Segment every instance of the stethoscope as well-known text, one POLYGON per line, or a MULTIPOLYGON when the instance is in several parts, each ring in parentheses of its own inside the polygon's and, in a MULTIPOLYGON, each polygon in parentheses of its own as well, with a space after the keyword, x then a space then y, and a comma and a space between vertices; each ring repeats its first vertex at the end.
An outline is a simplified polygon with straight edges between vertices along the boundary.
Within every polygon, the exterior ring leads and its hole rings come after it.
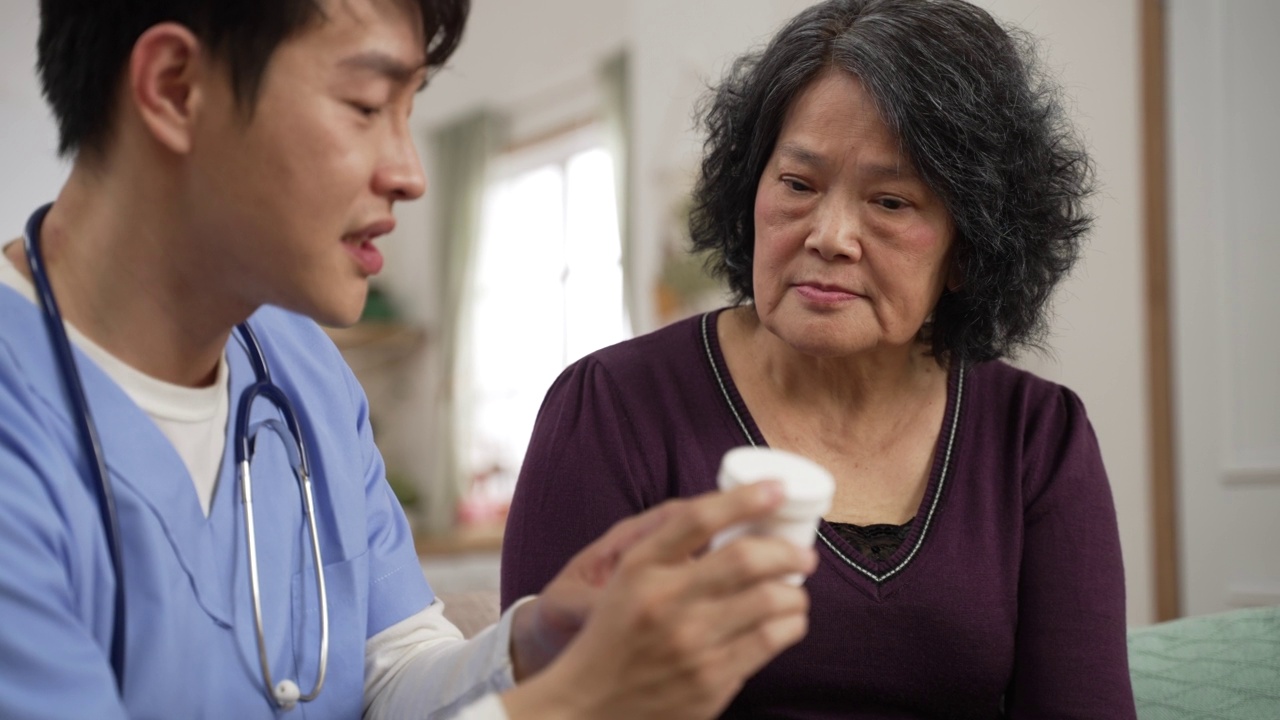
MULTIPOLYGON (((263 680, 271 700, 282 709, 290 710, 298 703, 316 700, 324 684, 328 655, 328 615, 323 566, 314 515, 313 491, 306 450, 297 417, 286 394, 271 381, 269 369, 257 338, 247 321, 236 326, 255 374, 255 382, 246 389, 239 399, 234 438, 234 451, 244 511, 251 590, 257 644, 263 680), (274 684, 269 665, 262 617, 254 526, 250 462, 259 431, 268 429, 281 439, 300 489, 311 542, 320 612, 320 646, 317 676, 312 690, 304 695, 295 681, 286 679, 274 684), (272 418, 262 421, 250 432, 249 417, 252 404, 259 396, 271 403, 284 419, 272 418)), ((40 208, 29 218, 24 235, 24 244, 35 288, 70 404, 77 415, 76 422, 81 445, 91 454, 90 469, 116 581, 114 623, 110 657, 118 689, 123 695, 125 651, 125 585, 119 526, 113 490, 108 477, 101 445, 62 318, 46 273, 40 246, 40 229, 51 204, 40 208)))

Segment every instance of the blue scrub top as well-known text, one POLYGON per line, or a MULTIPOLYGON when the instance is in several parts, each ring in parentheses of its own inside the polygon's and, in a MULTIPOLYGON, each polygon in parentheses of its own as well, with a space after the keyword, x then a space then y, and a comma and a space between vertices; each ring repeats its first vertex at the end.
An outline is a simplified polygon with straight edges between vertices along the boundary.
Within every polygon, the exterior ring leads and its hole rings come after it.
MULTIPOLYGON (((358 718, 363 708, 364 649, 367 638, 428 606, 433 596, 421 572, 405 517, 385 480, 384 465, 372 439, 365 396, 335 347, 311 320, 266 307, 250 318, 276 383, 289 396, 299 416, 315 479, 316 511, 330 609, 330 649, 327 680, 318 700, 284 714, 270 701, 261 676, 250 595, 242 509, 233 465, 231 436, 238 397, 255 376, 235 334, 228 344, 231 391, 227 446, 209 516, 204 516, 185 465, 152 421, 85 354, 75 351, 114 489, 123 541, 128 629, 124 698, 117 693, 109 662, 115 580, 87 469, 89 460, 79 442, 39 308, 9 288, 0 285, 0 608, 0 718, 358 718)), ((265 432, 252 464, 263 617, 273 679, 293 678, 306 693, 313 685, 318 659, 318 606, 299 493, 280 442, 265 432)), ((253 421, 277 414, 261 400, 253 408, 253 421)))

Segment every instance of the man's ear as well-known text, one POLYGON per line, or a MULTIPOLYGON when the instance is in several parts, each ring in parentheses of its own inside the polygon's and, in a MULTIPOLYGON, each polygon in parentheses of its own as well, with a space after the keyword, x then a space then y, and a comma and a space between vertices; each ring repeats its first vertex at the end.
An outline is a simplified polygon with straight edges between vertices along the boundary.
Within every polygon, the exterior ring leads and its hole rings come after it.
POLYGON ((136 110, 142 123, 159 143, 175 153, 184 154, 192 147, 195 119, 205 97, 206 83, 213 79, 200 41, 189 29, 177 23, 165 22, 151 27, 140 36, 134 45, 129 64, 128 99, 136 110))

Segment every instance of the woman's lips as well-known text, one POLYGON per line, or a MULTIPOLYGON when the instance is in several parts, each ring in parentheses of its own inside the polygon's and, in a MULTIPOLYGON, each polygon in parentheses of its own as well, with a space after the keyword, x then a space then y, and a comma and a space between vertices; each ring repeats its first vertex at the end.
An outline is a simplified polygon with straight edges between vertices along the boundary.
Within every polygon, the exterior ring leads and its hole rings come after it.
POLYGON ((851 291, 838 287, 813 284, 798 284, 793 287, 800 296, 813 303, 828 305, 851 301, 862 297, 851 291))

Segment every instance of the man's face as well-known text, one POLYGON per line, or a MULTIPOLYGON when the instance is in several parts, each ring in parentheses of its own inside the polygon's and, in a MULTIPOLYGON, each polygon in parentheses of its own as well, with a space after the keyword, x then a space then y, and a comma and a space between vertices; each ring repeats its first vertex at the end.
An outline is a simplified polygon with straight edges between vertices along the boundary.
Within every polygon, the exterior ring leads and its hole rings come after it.
POLYGON ((268 302, 305 314, 324 324, 347 325, 358 319, 367 294, 368 278, 381 270, 382 258, 372 241, 393 229, 392 205, 397 201, 421 197, 426 182, 408 124, 414 97, 425 79, 423 30, 416 6, 397 0, 330 0, 324 7, 325 17, 279 45, 266 68, 251 119, 237 106, 225 76, 206 95, 186 169, 185 213, 206 256, 220 293, 251 308, 268 302))

